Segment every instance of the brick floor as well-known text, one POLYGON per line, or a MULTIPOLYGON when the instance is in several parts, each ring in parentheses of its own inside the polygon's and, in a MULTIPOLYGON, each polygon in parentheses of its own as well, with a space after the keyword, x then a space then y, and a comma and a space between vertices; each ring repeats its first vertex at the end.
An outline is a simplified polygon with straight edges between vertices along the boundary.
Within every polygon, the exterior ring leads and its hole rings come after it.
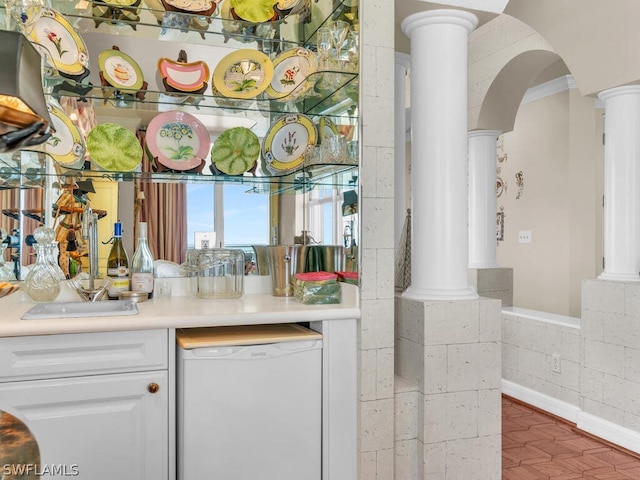
POLYGON ((502 401, 502 462, 503 480, 565 480, 578 479, 601 480, 640 480, 640 455, 629 452, 581 432, 573 425, 504 395, 502 401))

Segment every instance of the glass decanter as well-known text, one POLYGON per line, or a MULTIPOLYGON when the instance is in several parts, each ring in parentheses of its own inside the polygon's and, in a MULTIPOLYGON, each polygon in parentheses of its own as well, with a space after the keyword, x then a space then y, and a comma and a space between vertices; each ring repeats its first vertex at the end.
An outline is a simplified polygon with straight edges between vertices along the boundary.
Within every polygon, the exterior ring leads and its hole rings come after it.
POLYGON ((0 228, 0 281, 15 281, 16 279, 14 272, 10 264, 5 263, 5 252, 7 248, 7 243, 4 241, 9 237, 5 229, 0 228))
POLYGON ((37 243, 44 246, 45 254, 47 261, 56 272, 60 280, 65 280, 66 276, 60 267, 58 261, 58 256, 59 252, 58 247, 58 242, 55 241, 55 231, 51 228, 45 226, 36 228, 33 235, 37 243))
POLYGON ((36 243, 32 246, 36 251, 36 262, 31 268, 25 279, 24 288, 25 292, 36 302, 42 302, 53 301, 60 294, 60 278, 59 274, 52 265, 48 253, 53 238, 47 230, 38 232, 42 228, 47 229, 47 227, 40 227, 33 233, 37 241, 39 239, 46 243, 36 243))

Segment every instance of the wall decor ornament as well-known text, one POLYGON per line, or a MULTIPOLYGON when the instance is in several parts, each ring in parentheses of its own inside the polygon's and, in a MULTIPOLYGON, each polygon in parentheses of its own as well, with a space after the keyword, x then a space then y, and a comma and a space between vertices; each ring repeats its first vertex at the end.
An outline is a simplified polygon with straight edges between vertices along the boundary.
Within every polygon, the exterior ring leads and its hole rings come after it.
POLYGON ((497 223, 496 238, 497 242, 504 241, 504 218, 505 220, 504 206, 500 206, 500 210, 497 214, 497 223))
POLYGON ((517 189, 516 200, 521 198, 523 194, 524 186, 524 182, 523 171, 521 170, 515 174, 516 183, 517 189))

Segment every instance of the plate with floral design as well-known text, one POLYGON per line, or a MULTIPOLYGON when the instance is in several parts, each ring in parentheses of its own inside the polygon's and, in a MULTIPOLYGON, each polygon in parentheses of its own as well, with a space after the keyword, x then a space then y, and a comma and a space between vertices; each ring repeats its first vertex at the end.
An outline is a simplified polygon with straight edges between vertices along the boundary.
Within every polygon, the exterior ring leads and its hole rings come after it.
POLYGON ((263 141, 262 154, 269 167, 275 171, 287 172, 292 170, 302 165, 307 150, 317 143, 317 132, 314 123, 308 116, 300 114, 286 114, 274 122, 270 127, 263 141))
POLYGON ((84 163, 85 145, 84 139, 80 131, 63 110, 55 105, 48 104, 47 108, 49 111, 53 127, 55 131, 45 144, 45 151, 59 164, 65 167, 78 169, 83 167, 84 163))
POLYGON ((53 62, 53 66, 61 73, 74 76, 81 74, 88 66, 88 55, 86 45, 82 39, 75 31, 69 22, 58 11, 48 8, 42 8, 40 17, 36 20, 31 35, 31 40, 45 48, 49 54, 47 58, 53 62))
POLYGON ((192 169, 200 165, 202 160, 207 157, 210 147, 210 138, 209 133, 203 123, 195 117, 185 112, 179 111, 169 111, 156 116, 152 119, 147 128, 146 139, 146 146, 151 156, 168 169, 181 171, 192 169))
POLYGON ((293 48, 283 52, 273 61, 274 69, 274 74, 266 90, 266 94, 273 99, 294 100, 304 95, 313 87, 313 83, 308 77, 317 71, 317 60, 315 54, 310 50, 302 48, 293 48))
POLYGON ((231 98, 250 99, 255 97, 264 91, 269 85, 273 76, 273 64, 269 57, 263 53, 253 49, 240 49, 224 57, 215 68, 213 76, 213 83, 218 91, 224 96, 231 98))

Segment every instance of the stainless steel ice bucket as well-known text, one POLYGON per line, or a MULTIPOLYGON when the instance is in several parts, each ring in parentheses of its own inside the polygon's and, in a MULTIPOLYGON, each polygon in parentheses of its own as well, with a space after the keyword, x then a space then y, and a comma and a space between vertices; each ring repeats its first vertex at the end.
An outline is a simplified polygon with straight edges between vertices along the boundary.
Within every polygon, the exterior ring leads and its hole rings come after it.
POLYGON ((265 246, 268 255, 269 263, 269 269, 272 280, 272 294, 275 296, 293 296, 293 277, 297 270, 299 250, 300 245, 280 245, 276 246, 265 246))

